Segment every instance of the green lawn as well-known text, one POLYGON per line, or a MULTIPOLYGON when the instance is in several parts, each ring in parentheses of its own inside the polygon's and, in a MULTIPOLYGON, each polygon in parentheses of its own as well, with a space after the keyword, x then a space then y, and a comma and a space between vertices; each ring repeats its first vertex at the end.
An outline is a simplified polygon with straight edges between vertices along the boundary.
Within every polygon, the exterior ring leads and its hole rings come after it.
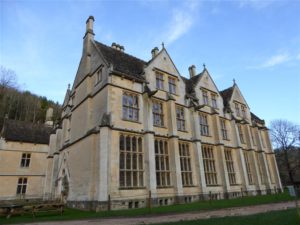
POLYGON ((105 211, 101 212, 83 211, 78 210, 74 209, 66 209, 64 214, 61 216, 56 213, 40 213, 35 219, 29 214, 21 216, 16 215, 8 219, 0 216, 0 224, 26 223, 33 222, 44 221, 67 220, 72 220, 88 218, 110 217, 121 216, 126 216, 126 217, 143 215, 150 214, 176 213, 192 211, 200 211, 233 207, 247 206, 267 203, 287 201, 292 200, 286 191, 285 193, 274 195, 267 195, 241 198, 226 200, 204 201, 185 204, 171 205, 169 206, 155 207, 151 209, 145 208, 125 210, 105 211))
POLYGON ((189 221, 182 221, 170 223, 166 223, 156 224, 154 225, 299 225, 300 223, 300 216, 296 209, 289 209, 289 210, 270 212, 259 214, 247 216, 241 216, 229 217, 217 218, 205 219, 189 221))

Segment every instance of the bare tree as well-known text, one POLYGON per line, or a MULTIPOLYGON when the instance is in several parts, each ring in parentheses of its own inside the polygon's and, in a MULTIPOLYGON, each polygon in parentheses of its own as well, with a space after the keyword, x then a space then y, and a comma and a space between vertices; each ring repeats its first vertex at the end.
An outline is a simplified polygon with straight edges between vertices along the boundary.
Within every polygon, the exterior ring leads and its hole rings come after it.
POLYGON ((6 68, 2 66, 0 66, 0 88, 17 88, 17 82, 16 73, 12 70, 6 68))
POLYGON ((286 120, 275 120, 271 122, 271 135, 272 141, 274 145, 278 151, 283 153, 283 160, 287 170, 290 182, 294 185, 294 176, 293 176, 295 168, 299 167, 298 162, 295 163, 291 157, 289 157, 289 153, 293 151, 297 148, 299 148, 300 142, 300 130, 299 126, 293 123, 286 120))

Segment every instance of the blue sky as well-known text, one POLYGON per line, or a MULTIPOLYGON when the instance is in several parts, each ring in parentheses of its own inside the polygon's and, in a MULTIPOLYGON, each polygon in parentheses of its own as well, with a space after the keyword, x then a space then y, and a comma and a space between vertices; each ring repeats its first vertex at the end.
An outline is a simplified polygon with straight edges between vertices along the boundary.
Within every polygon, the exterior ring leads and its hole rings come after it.
POLYGON ((27 0, 11 1, 0 0, 0 65, 15 71, 22 88, 62 103, 68 83, 72 84, 76 73, 82 50, 82 40, 85 30, 85 22, 89 15, 93 15, 95 19, 94 29, 95 39, 108 45, 114 42, 124 45, 126 52, 147 61, 151 56, 151 50, 156 46, 160 48, 163 41, 178 70, 184 76, 188 76, 188 67, 194 63, 198 72, 202 71, 204 62, 220 91, 232 85, 232 79, 235 79, 252 111, 268 123, 274 119, 285 119, 300 124, 300 1, 271 1, 247 0, 225 1, 218 0, 210 1, 174 1, 168 0, 160 1, 156 0, 136 1, 87 1, 55 0, 49 1, 27 0))

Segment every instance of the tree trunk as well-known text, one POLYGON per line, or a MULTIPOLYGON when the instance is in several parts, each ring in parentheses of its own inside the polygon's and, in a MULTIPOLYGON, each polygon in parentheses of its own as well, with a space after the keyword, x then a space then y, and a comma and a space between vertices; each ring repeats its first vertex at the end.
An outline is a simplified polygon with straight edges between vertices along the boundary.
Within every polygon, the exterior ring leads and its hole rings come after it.
POLYGON ((294 184, 294 180, 291 168, 288 157, 288 153, 287 149, 284 149, 284 151, 285 163, 287 168, 290 181, 293 186, 294 184))

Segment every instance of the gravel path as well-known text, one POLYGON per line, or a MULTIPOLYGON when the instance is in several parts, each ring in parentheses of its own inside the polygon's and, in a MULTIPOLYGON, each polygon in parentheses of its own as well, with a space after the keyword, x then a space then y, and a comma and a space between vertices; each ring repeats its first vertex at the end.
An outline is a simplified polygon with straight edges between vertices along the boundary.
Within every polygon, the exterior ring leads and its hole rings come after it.
POLYGON ((295 202, 291 202, 275 203, 252 206, 214 210, 203 212, 192 212, 173 214, 157 215, 153 215, 134 217, 102 218, 70 221, 48 222, 32 223, 29 225, 140 225, 157 223, 170 222, 174 222, 184 220, 189 220, 204 219, 220 217, 231 216, 238 216, 249 215, 266 212, 273 211, 284 210, 290 208, 295 208, 295 202))

